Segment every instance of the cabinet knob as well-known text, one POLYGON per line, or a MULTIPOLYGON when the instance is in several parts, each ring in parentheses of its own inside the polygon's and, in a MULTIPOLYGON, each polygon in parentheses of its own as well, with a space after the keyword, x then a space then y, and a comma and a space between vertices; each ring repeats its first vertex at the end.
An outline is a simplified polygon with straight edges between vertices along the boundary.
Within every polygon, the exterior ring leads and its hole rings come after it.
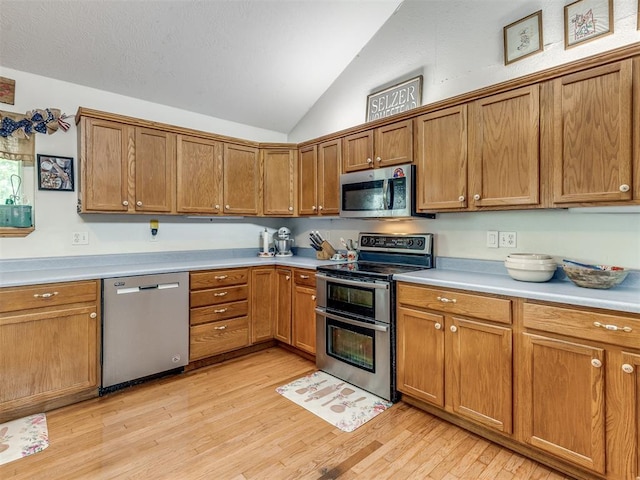
POLYGON ((220 206, 221 205, 218 204, 214 205, 214 209, 217 210, 221 209, 220 208, 220 206))
POLYGON ((592 366, 596 368, 601 368, 602 366, 602 362, 598 359, 592 359, 591 362, 592 366))
POLYGON ((626 184, 621 184, 619 188, 620 192, 628 192, 630 190, 630 186, 626 184))
POLYGON ((315 211, 317 208, 314 204, 312 207, 312 211, 313 209, 315 211))
POLYGON ((227 204, 226 206, 225 204, 225 209, 227 209, 227 210, 231 208, 229 204, 227 204))
POLYGON ((286 277, 285 277, 287 281, 289 281, 291 277, 289 276, 291 275, 286 275, 286 277))
POLYGON ((89 315, 91 319, 93 319, 97 318, 97 313, 95 312, 93 312, 89 315))
POLYGON ((379 157, 376 157, 376 161, 379 162, 383 161, 382 160, 381 157, 377 156, 379 157))
POLYGON ((454 325, 453 324, 450 328, 450 331, 454 333, 457 332, 457 327, 454 325))
POLYGON ((460 202, 464 202, 465 200, 465 196, 461 195, 458 197, 458 201, 460 202))
POLYGON ((295 209, 291 206, 287 208, 289 209, 288 210, 291 212, 295 209))
POLYGON ((623 364, 622 367, 623 372, 628 373, 628 374, 633 373, 634 369, 634 368, 632 365, 628 364, 623 364))
POLYGON ((370 164, 372 163, 372 159, 371 158, 367 158, 367 163, 370 164))
POLYGON ((321 204, 318 208, 319 211, 322 211, 323 210, 323 206, 321 204))
POLYGON ((128 206, 129 204, 130 203, 126 200, 125 199, 122 203, 123 206, 128 206))
POLYGON ((442 327, 443 326, 439 323, 435 323, 434 326, 436 330, 440 330, 442 327))
POLYGON ((480 194, 475 194, 473 197, 474 200, 477 201, 481 199, 481 198, 480 194))
POLYGON ((142 201, 138 201, 137 200, 136 205, 140 207, 141 206, 143 205, 142 201))
POLYGON ((316 295, 315 294, 311 296, 311 299, 315 301, 316 299, 316 295))

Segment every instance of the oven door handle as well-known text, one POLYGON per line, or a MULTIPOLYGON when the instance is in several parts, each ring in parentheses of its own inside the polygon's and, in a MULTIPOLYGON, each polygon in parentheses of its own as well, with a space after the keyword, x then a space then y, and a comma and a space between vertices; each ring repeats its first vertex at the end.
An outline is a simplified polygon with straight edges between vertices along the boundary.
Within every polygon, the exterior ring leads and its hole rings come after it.
POLYGON ((334 277, 325 275, 321 273, 316 273, 316 279, 321 279, 335 283, 343 284, 357 287, 366 288, 383 289, 388 290, 390 286, 388 282, 369 282, 357 281, 334 277))
POLYGON ((389 328, 388 325, 381 325, 376 323, 360 322, 352 320, 339 316, 329 313, 324 310, 320 308, 316 308, 315 310, 317 314, 324 316, 324 317, 338 321, 355 326, 361 327, 383 332, 387 332, 389 328))

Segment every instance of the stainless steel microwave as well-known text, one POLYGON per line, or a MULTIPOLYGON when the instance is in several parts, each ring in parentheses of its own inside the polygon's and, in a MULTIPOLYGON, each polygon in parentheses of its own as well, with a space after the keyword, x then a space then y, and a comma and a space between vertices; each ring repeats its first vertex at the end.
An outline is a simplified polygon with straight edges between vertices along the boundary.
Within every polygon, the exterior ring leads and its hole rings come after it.
POLYGON ((404 218, 416 216, 435 218, 434 214, 422 214, 416 213, 415 204, 415 166, 410 164, 343 174, 340 177, 340 216, 350 218, 404 218))

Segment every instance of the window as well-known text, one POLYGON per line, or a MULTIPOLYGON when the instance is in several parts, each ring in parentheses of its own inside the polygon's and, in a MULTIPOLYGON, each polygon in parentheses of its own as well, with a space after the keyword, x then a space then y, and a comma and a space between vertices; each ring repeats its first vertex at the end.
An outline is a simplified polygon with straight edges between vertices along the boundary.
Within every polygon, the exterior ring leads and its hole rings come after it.
POLYGON ((24 186, 22 185, 23 173, 23 162, 5 159, 0 157, 0 204, 9 204, 16 203, 21 204, 28 203, 28 196, 25 200, 24 186))

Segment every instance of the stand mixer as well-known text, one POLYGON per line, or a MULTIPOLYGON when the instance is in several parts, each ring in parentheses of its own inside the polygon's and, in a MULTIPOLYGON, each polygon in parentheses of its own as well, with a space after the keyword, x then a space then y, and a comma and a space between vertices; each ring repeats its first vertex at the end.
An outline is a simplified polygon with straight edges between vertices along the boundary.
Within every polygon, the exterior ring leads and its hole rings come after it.
POLYGON ((281 227, 273 236, 274 243, 276 251, 275 256, 281 257, 292 256, 293 254, 291 250, 294 240, 291 236, 291 231, 286 227, 281 227))

